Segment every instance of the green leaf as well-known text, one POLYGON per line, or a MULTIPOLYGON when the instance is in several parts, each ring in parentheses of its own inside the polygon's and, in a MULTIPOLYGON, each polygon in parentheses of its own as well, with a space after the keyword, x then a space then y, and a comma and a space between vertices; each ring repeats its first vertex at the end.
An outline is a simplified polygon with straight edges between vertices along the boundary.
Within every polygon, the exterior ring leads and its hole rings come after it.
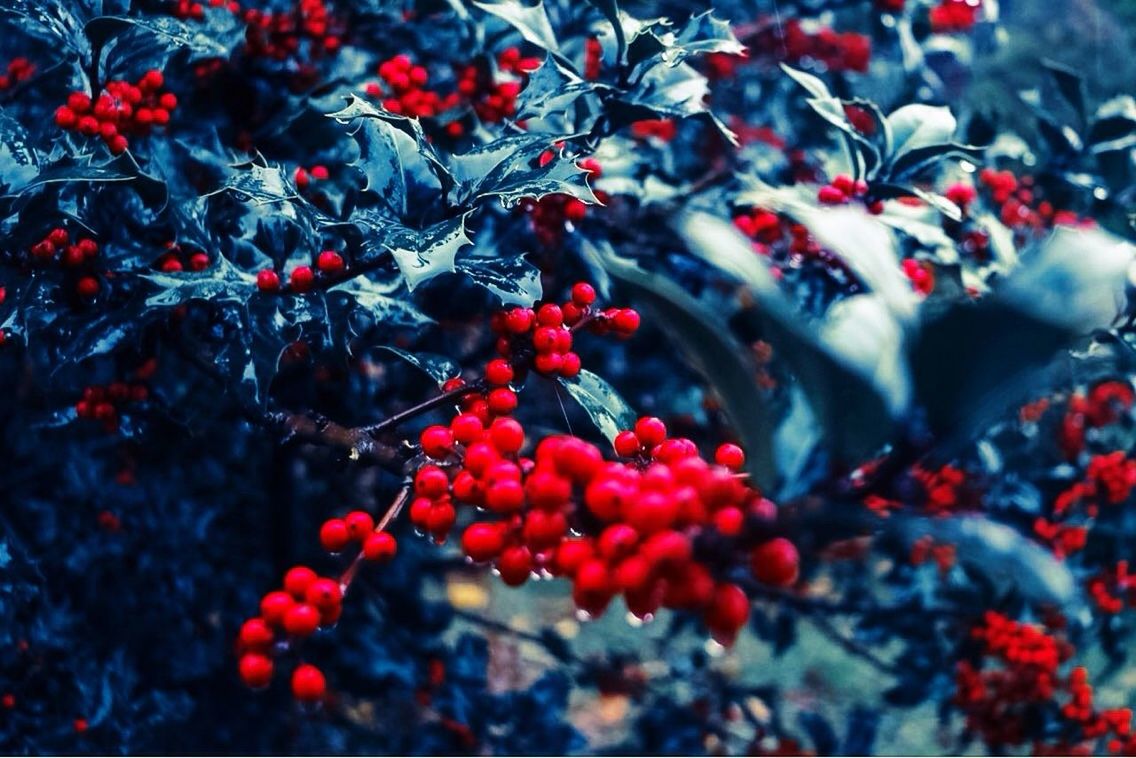
POLYGON ((617 0, 588 0, 592 5, 598 8, 611 25, 616 41, 617 48, 616 53, 616 66, 623 66, 626 62, 627 40, 623 27, 619 5, 617 0))
POLYGON ((823 100, 835 98, 829 90, 827 86, 820 78, 782 63, 780 68, 797 83, 805 89, 813 98, 823 100))
POLYGON ((423 230, 417 230, 394 223, 385 224, 379 245, 391 252, 410 290, 438 275, 456 271, 455 260, 458 250, 473 243, 466 233, 465 225, 466 215, 435 224, 423 230))
POLYGON ((36 178, 39 168, 39 162, 36 152, 27 142, 24 128, 4 111, 0 109, 0 191, 4 194, 15 194, 29 185, 36 178))
POLYGON ((440 388, 448 380, 460 374, 460 366, 447 357, 431 353, 424 352, 412 353, 393 346, 384 345, 379 348, 393 353, 433 378, 440 388))
POLYGON ((623 398, 603 379, 591 372, 581 369, 578 375, 570 379, 562 377, 558 377, 561 384, 586 412, 604 436, 612 443, 619 432, 633 427, 636 420, 636 415, 623 398))
POLYGON ((474 5, 482 10, 500 18, 515 28, 525 40, 552 53, 559 53, 559 46, 544 7, 543 0, 539 0, 534 4, 527 4, 519 0, 474 0, 474 5))
POLYGON ((1053 60, 1043 60, 1042 64, 1052 78, 1062 96, 1066 100, 1083 123, 1086 113, 1085 97, 1083 81, 1080 75, 1073 69, 1053 60))
POLYGON ((1133 247, 1103 232, 1060 228, 1053 233, 1039 252, 1025 259, 996 292, 976 303, 962 302, 941 313, 931 315, 921 329, 910 353, 916 393, 932 430, 941 437, 960 442, 967 441, 993 417, 1025 399, 1032 389, 1047 378, 1043 370, 1061 351, 1095 330, 1106 328, 1124 309, 1128 271, 1136 257, 1133 247))
POLYGON ((550 194, 568 194, 590 204, 599 203, 587 182, 588 173, 572 160, 563 156, 553 145, 556 138, 551 135, 517 135, 503 138, 475 148, 466 153, 452 156, 449 165, 458 187, 456 194, 459 203, 467 204, 476 199, 495 197, 507 208, 526 198, 540 198, 550 194), (552 150, 555 156, 542 166, 540 158, 547 150, 552 150))
POLYGON ((892 135, 892 152, 888 159, 888 163, 893 163, 902 156, 918 148, 950 143, 958 122, 947 106, 931 106, 920 104, 911 104, 899 108, 887 116, 886 120, 892 135))
POLYGON ((189 50, 191 61, 206 58, 227 58, 243 36, 243 28, 230 13, 219 16, 229 21, 227 31, 211 22, 207 31, 200 22, 192 24, 169 16, 148 15, 144 16, 101 16, 93 19, 85 24, 84 31, 92 44, 100 45, 125 32, 132 32, 151 36, 166 46, 189 50))
POLYGON ((773 411, 756 382, 757 368, 748 350, 729 334, 723 327, 721 314, 710 310, 665 276, 645 271, 630 260, 616 256, 607 244, 594 247, 606 272, 630 290, 637 301, 650 309, 653 321, 663 329, 722 400, 725 412, 739 435, 747 454, 747 468, 761 488, 770 489, 777 483, 778 475, 773 457, 772 435, 775 425, 773 411))
MULTIPOLYGON (((596 85, 581 78, 575 73, 557 62, 552 56, 548 56, 541 67, 529 75, 528 83, 518 96, 516 103, 516 120, 532 119, 541 120, 566 114, 580 98, 596 91, 596 85)), ((587 128, 591 125, 582 124, 576 128, 587 128)))
POLYGON ((457 257, 456 269, 501 299, 502 305, 531 306, 542 297, 541 271, 527 260, 524 255, 490 257, 479 255, 475 253, 457 257))
POLYGON ((368 317, 376 324, 391 328, 396 327, 417 327, 434 322, 430 318, 417 309, 408 295, 402 291, 402 281, 382 282, 363 276, 358 276, 331 287, 328 291, 329 298, 347 302, 352 310, 368 317))

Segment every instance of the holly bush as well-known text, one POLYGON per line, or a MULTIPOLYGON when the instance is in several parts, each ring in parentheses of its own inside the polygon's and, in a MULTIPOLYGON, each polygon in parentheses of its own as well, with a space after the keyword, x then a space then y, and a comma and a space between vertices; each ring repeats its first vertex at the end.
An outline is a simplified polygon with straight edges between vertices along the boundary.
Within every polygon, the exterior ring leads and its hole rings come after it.
POLYGON ((976 0, 589 0, 205 0, 6 0, 0 7, 0 424, 5 454, 0 481, 0 751, 7 753, 814 754, 889 752, 1133 753, 1131 639, 1136 581, 1128 562, 1136 546, 1136 309, 1133 305, 1136 102, 1130 95, 1132 6, 976 0))

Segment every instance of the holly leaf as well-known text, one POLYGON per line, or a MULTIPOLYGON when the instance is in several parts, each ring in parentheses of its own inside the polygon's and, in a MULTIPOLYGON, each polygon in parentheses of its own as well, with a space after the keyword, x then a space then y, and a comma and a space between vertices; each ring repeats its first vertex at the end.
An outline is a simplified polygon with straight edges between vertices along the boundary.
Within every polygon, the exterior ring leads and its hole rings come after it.
POLYGON ((524 254, 512 256, 496 256, 492 257, 480 254, 475 250, 470 254, 458 257, 456 264, 457 270, 498 297, 503 305, 530 306, 542 297, 541 271, 525 258, 524 254))
POLYGON ((518 0, 474 0, 474 5, 484 11, 498 17, 516 29, 525 40, 551 53, 559 53, 559 47, 542 0, 537 0, 536 4, 527 4, 518 0))
POLYGON ((437 223, 422 230, 413 229, 395 222, 371 219, 372 227, 381 233, 376 242, 369 243, 369 247, 378 246, 390 252, 403 275, 410 290, 439 275, 456 271, 455 258, 460 249, 473 243, 466 233, 465 222, 468 214, 437 223))
POLYGON ((26 132, 22 125, 4 111, 0 109, 0 192, 5 195, 15 194, 33 182, 39 171, 39 162, 36 152, 26 140, 26 132))
POLYGON ((414 306, 413 302, 405 293, 401 293, 401 281, 385 282, 375 280, 369 277, 358 276, 329 288, 328 297, 340 304, 346 304, 352 311, 366 316, 376 324, 388 327, 417 327, 434 322, 414 306))
POLYGON ((619 432, 632 428, 636 420, 636 415, 626 402, 611 385, 594 373, 581 369, 578 375, 572 378, 558 377, 560 383, 566 390, 581 406, 604 436, 612 443, 619 432))
POLYGON ((447 357, 431 353, 424 352, 412 353, 390 345, 384 345, 379 348, 393 353, 433 378, 440 388, 448 380, 460 374, 460 366, 447 357))
POLYGON ((566 194, 590 204, 599 203, 587 182, 589 172, 581 168, 572 160, 564 157, 552 146, 556 138, 549 135, 517 135, 500 139, 451 158, 449 165, 458 187, 456 195, 460 204, 469 204, 472 200, 496 197, 506 207, 512 207, 525 198, 538 199, 550 194, 566 194), (549 150, 554 151, 551 160, 542 161, 542 156, 549 150))
POLYGON ((227 58, 235 46, 244 38, 244 27, 233 14, 227 13, 211 14, 206 22, 189 23, 169 16, 150 15, 140 16, 101 16, 88 21, 84 28, 85 34, 94 46, 102 45, 125 33, 130 35, 131 44, 139 45, 139 37, 149 37, 164 47, 188 50, 190 61, 206 58, 227 58))
MULTIPOLYGON (((529 74, 528 83, 518 96, 516 102, 516 120, 534 119, 541 120, 565 114, 580 98, 596 91, 596 85, 579 77, 575 72, 562 65, 550 54, 539 69, 529 74)), ((578 125, 577 128, 589 128, 588 124, 578 125)))
POLYGON ((244 304, 257 292, 255 275, 243 271, 232 264, 226 257, 218 255, 214 265, 202 272, 154 273, 141 274, 140 278, 154 285, 158 289, 145 300, 148 307, 175 307, 192 300, 204 300, 216 303, 244 304))

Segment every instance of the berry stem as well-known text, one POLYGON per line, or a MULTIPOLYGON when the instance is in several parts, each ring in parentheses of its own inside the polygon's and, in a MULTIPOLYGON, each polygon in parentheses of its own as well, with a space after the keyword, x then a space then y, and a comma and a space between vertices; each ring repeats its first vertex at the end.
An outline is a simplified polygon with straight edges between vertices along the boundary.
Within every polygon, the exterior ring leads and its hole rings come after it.
POLYGON ((363 427, 363 431, 373 436, 379 433, 396 427, 405 421, 435 408, 439 407, 473 392, 485 391, 486 385, 484 381, 480 380, 445 392, 387 418, 380 422, 369 426, 363 427))
MULTIPOLYGON (((373 531, 377 533, 384 531, 387 527, 398 515, 410 499, 411 487, 409 483, 401 488, 391 505, 377 523, 373 531)), ((357 573, 364 559, 364 551, 360 549, 348 567, 340 577, 339 582, 342 593, 346 597, 347 592, 357 573)))

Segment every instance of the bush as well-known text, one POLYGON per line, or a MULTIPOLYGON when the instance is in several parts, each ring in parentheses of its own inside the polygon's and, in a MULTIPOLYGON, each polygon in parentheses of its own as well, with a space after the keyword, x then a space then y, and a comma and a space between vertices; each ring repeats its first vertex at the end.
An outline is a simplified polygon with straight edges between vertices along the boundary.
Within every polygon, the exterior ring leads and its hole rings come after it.
POLYGON ((222 0, 14 0, 0 14, 0 349, 4 507, 0 514, 0 750, 7 753, 802 753, 937 752, 1134 753, 1127 658, 1136 584, 1127 564, 1136 536, 1136 312, 1129 304, 1136 102, 1127 94, 1126 23, 1111 47, 1079 30, 1104 10, 1062 20, 992 0, 871 0, 781 3, 764 14, 741 2, 279 0, 258 9, 222 0), (1091 83, 1081 80, 1090 55, 1111 65, 1091 83))

